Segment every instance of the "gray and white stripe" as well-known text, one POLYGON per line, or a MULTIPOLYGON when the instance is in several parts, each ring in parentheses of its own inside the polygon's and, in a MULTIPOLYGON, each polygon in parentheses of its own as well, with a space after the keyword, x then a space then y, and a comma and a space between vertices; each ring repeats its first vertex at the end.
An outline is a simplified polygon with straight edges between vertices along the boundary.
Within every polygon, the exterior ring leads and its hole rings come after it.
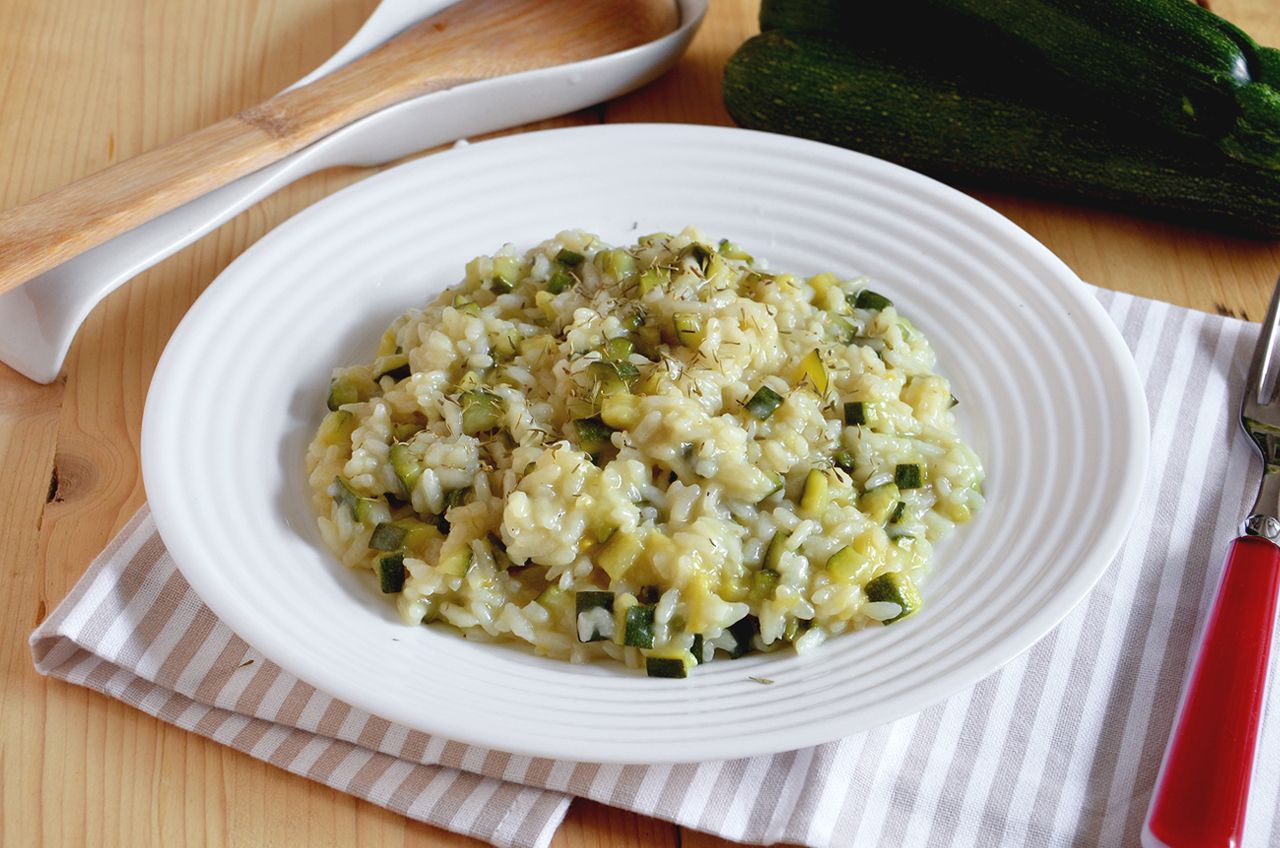
MULTIPOLYGON (((676 766, 602 766, 523 757, 479 749, 392 725, 320 693, 263 659, 219 622, 180 578, 144 508, 113 541, 31 639, 38 671, 106 693, 167 721, 397 812, 500 845, 546 846, 574 796, 586 797, 746 842, 821 845, 935 846, 984 845, 1079 846, 1135 844, 1206 606, 1212 597, 1224 553, 1259 473, 1233 418, 1256 329, 1248 324, 1102 290, 1098 296, 1130 344, 1146 387, 1154 427, 1146 493, 1129 539, 1094 592, 1047 639, 976 686, 915 716, 819 747, 767 757, 676 766)), ((1280 846, 1280 686, 1272 686, 1264 719, 1244 844, 1280 846)))

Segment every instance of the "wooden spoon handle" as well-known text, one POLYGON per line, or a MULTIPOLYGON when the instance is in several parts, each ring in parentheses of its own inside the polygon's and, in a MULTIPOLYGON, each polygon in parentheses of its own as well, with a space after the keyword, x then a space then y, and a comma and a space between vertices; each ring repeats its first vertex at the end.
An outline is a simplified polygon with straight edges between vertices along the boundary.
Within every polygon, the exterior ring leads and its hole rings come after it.
POLYGON ((196 131, 0 213, 0 291, 8 290, 86 251, 232 181, 275 162, 326 134, 314 124, 274 123, 266 116, 257 122, 250 110, 196 131))
POLYGON ((590 58, 645 43, 673 29, 677 22, 671 0, 581 0, 570 5, 533 0, 467 0, 423 22, 352 63, 308 85, 284 93, 226 119, 0 213, 0 293, 8 290, 83 252, 240 177, 264 167, 362 117, 403 100, 470 81, 590 58))

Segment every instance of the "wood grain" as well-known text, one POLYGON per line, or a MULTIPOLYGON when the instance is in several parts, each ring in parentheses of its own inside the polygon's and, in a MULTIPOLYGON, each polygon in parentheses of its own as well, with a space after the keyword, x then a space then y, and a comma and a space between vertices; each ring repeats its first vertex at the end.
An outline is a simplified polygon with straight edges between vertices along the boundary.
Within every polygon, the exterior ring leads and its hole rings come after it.
MULTIPOLYGON (((33 672, 25 638, 144 499, 138 470, 138 438, 146 387, 164 344, 192 301, 229 261, 285 218, 371 171, 353 169, 313 175, 259 204, 109 297, 88 319, 74 346, 62 381, 37 387, 0 365, 0 566, 7 581, 0 644, 0 844, 13 845, 463 846, 477 843, 411 821, 270 767, 82 689, 42 679, 33 672)), ((374 0, 59 0, 0 0, 0 206, 11 206, 262 101, 313 69, 354 32, 375 5, 374 0)), ((1040 239, 1090 282, 1227 314, 1261 318, 1280 263, 1277 243, 1234 239, 1075 206, 983 193, 978 195, 1040 239)), ((717 0, 691 51, 668 77, 609 105, 546 123, 559 126, 606 121, 729 122, 719 102, 720 69, 732 49, 754 30, 755 0, 717 0)), ((677 845, 724 848, 724 841, 629 813, 578 801, 554 843, 559 848, 634 848, 677 845)), ((1268 0, 1214 0, 1214 9, 1269 43, 1280 44, 1280 7, 1268 0)))
POLYGON ((363 117, 411 98, 470 82, 602 56, 652 41, 674 30, 679 20, 672 0, 577 0, 571 15, 563 7, 540 0, 467 0, 422 22, 347 65, 307 85, 285 92, 19 206, 0 211, 0 292, 4 292, 85 251, 252 172, 257 171, 363 117))

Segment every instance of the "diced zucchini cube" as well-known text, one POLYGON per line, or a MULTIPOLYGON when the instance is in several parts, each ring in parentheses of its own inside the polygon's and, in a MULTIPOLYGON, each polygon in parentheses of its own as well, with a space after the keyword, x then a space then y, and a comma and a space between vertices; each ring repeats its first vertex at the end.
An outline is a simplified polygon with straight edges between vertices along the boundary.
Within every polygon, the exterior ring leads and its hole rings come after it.
POLYGON ((879 311, 892 306, 892 301, 885 297, 869 289, 863 289, 852 297, 852 304, 855 308, 879 311))
POLYGON ((592 362, 587 370, 593 381, 593 395, 598 402, 609 396, 629 392, 628 384, 620 377, 612 362, 604 361, 592 362))
POLYGON ((555 256, 556 261, 568 267, 578 267, 585 259, 583 254, 567 248, 562 248, 555 256))
POLYGON ((391 446, 389 453, 389 457, 393 470, 404 488, 405 494, 411 494, 423 472, 424 467, 419 457, 405 444, 398 443, 391 446))
POLYGON ((868 562, 868 558, 853 545, 847 545, 839 550, 829 558, 826 564, 826 569, 833 579, 843 582, 851 582, 856 579, 868 562))
POLYGON ((596 255, 596 260, 602 272, 612 275, 616 281, 622 282, 635 274, 636 270, 636 260, 625 248, 615 248, 608 251, 602 251, 596 255))
POLYGON ((864 590, 869 600, 875 602, 887 601, 898 604, 902 610, 898 615, 882 622, 887 625, 906 617, 919 609, 922 601, 918 590, 910 578, 899 572, 888 572, 873 579, 865 585, 864 590))
POLYGON ((807 474, 799 506, 799 512, 806 518, 818 518, 826 512, 829 504, 829 483, 825 473, 818 469, 811 469, 807 474))
POLYGON ((753 261, 753 257, 735 243, 727 239, 722 239, 719 243, 718 249, 720 254, 726 258, 736 260, 744 261, 749 263, 753 261))
POLYGON ((393 424, 392 431, 393 435, 398 441, 405 442, 411 440, 416 434, 422 430, 422 425, 414 422, 405 422, 393 424))
POLYGON ((616 430, 627 430, 637 425, 642 418, 640 398, 630 393, 620 393, 607 396, 601 402, 600 418, 605 425, 616 430))
POLYGON ((452 551, 449 555, 442 558, 436 567, 438 572, 449 576, 460 577, 464 576, 471 565, 474 557, 473 552, 469 546, 461 546, 452 551))
POLYGON ((356 504, 354 515, 356 520, 367 526, 377 526, 378 524, 391 521, 391 513, 388 504, 380 498, 360 498, 356 504))
POLYGON ((759 619, 755 616, 750 614, 729 626, 728 630, 735 640, 735 647, 730 653, 731 658, 738 658, 754 650, 754 638, 759 632, 759 619))
POLYGON ((336 411, 343 405, 359 402, 359 391, 355 384, 345 379, 336 378, 331 381, 327 402, 327 406, 330 411, 336 411))
POLYGON ((899 489, 912 489, 921 488, 924 483, 924 474, 923 465, 916 463, 896 464, 894 482, 899 489))
POLYGON ((380 359, 378 366, 375 370, 374 377, 375 382, 387 375, 397 382, 405 379, 410 376, 411 371, 407 355, 403 354, 394 354, 380 359))
POLYGON ((626 610, 625 617, 625 631, 623 644, 627 646, 649 649, 654 647, 654 618, 656 606, 638 604, 626 610))
POLYGON ((646 657, 646 673, 648 677, 682 679, 688 677, 689 668, 685 659, 676 657, 662 657, 650 655, 646 657))
POLYGON ((619 580, 636 562, 643 551, 643 545, 636 533, 619 530, 613 533, 598 555, 597 562, 612 580, 619 580))
POLYGON ((670 281, 670 271, 664 267, 651 267, 640 274, 639 285, 639 294, 642 296, 653 288, 665 286, 670 281))
POLYGON ((597 416, 575 420, 574 425, 580 449, 593 456, 599 453, 611 444, 611 429, 597 416))
POLYGON ((535 601, 559 620, 566 613, 570 602, 569 593, 559 587, 558 583, 552 582, 541 592, 535 601))
POLYGON ((806 355, 800 360, 795 377, 796 382, 808 382, 819 395, 825 395, 829 385, 829 378, 827 369, 818 350, 816 349, 806 355))
POLYGON ((696 313, 680 312, 673 315, 673 324, 677 338, 681 344, 691 347, 697 346, 703 326, 702 316, 696 313))
POLYGON ((488 432, 499 428, 503 422, 504 413, 501 397, 480 388, 463 392, 459 399, 462 410, 462 424, 463 432, 468 435, 475 435, 488 432))
POLYGON ((378 568, 381 590, 384 594, 394 594, 402 592, 406 577, 403 553, 398 552, 381 557, 378 562, 378 568))
POLYGON ((493 359, 498 362, 507 362, 515 356, 522 338, 520 333, 515 327, 508 327, 498 331, 491 345, 493 359))
POLYGON ((513 290, 520 277, 520 260, 512 256, 501 255, 493 257, 492 263, 493 267, 493 276, 490 281, 490 289, 498 294, 507 293, 513 290))
POLYGON ((350 445, 350 437, 357 425, 355 417, 350 411, 340 409, 327 413, 321 424, 318 434, 319 439, 326 445, 350 445))
POLYGON ((605 345, 605 353, 611 359, 629 364, 629 358, 634 352, 634 343, 629 339, 622 336, 612 338, 608 339, 605 345))
POLYGON ((746 410, 762 422, 767 419, 783 404, 783 398, 767 386, 761 386, 746 403, 746 410))
POLYGON ((606 360, 600 360, 590 364, 587 369, 595 384, 594 391, 596 397, 601 398, 625 392, 629 392, 639 377, 639 371, 635 365, 625 360, 614 361, 606 360))
POLYGON ((397 522, 406 529, 406 535, 403 541, 403 548, 411 553, 420 557, 426 552, 428 543, 440 535, 434 527, 416 519, 410 518, 397 522))
POLYGON ((546 285, 546 291, 554 296, 562 293, 573 285, 574 281, 574 277, 562 268, 557 268, 552 271, 546 285))
POLYGON ((368 545, 370 549, 382 551, 397 551, 403 546, 408 530, 395 524, 383 522, 377 525, 371 535, 368 545))
POLYGON ((766 549, 763 562, 763 567, 770 570, 779 571, 782 557, 786 549, 786 543, 789 537, 789 533, 779 530, 772 537, 766 549))
POLYGON ((869 576, 883 561, 884 554, 880 547, 878 530, 867 530, 855 537, 851 544, 842 548, 830 557, 826 565, 826 569, 833 579, 845 582, 855 582, 869 576))
POLYGON ((627 387, 630 388, 635 384, 639 377, 640 373, 636 365, 625 359, 618 359, 613 364, 614 369, 618 377, 623 380, 627 387))
POLYGON ((868 516, 875 523, 882 524, 886 521, 900 498, 900 491, 895 483, 886 483, 864 493, 861 497, 859 505, 862 512, 868 516))
POLYGON ((780 578, 780 573, 767 567, 752 574, 750 596, 757 603, 772 599, 780 578))

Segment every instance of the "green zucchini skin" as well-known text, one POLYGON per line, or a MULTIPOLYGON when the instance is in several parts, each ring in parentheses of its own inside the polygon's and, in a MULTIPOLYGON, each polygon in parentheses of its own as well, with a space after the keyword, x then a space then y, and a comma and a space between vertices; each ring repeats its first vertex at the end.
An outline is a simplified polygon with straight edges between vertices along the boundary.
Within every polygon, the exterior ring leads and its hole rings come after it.
POLYGON ((871 8, 853 7, 840 0, 762 0, 761 28, 857 37, 868 29, 922 32, 925 40, 942 38, 986 47, 989 62, 1007 58, 1004 74, 1007 88, 1033 101, 1040 95, 1038 82, 1027 83, 1027 60, 1038 70, 1044 69, 1079 88, 1078 96, 1108 108, 1143 117, 1155 138, 1164 128, 1186 136, 1215 141, 1226 155, 1253 164, 1280 166, 1280 94, 1280 69, 1245 32, 1189 0, 901 0, 871 8))
POLYGON ((1208 142, 1184 141, 1173 146, 1139 143, 1111 121, 1027 104, 1024 99, 982 87, 949 63, 905 57, 876 38, 861 44, 772 29, 743 43, 725 70, 724 97, 729 113, 741 126, 809 138, 869 153, 943 179, 994 188, 1030 188, 1059 197, 1082 198, 1261 236, 1280 236, 1280 172, 1249 165, 1222 155, 1208 142))

